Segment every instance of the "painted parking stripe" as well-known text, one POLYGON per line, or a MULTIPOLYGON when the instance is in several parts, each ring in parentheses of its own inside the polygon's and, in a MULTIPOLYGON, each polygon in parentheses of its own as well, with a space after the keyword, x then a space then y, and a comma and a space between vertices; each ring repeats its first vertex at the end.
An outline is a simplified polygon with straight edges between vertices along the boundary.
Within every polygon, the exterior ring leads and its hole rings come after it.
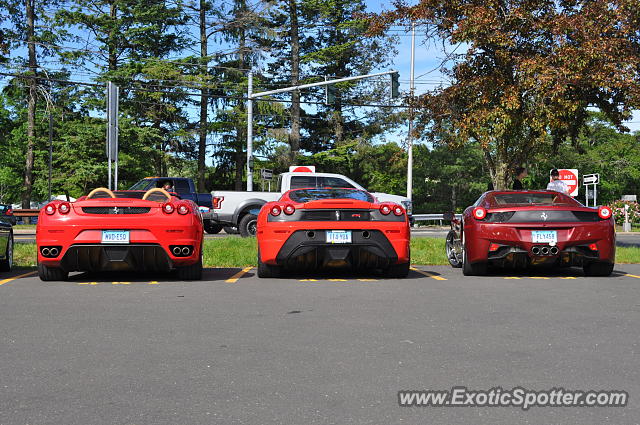
POLYGON ((358 281, 363 282, 374 282, 378 280, 376 279, 370 279, 366 278, 368 279, 358 279, 358 281))
POLYGON ((17 276, 5 279, 0 281, 0 285, 2 285, 6 283, 8 283, 17 279, 34 275, 38 272, 34 271, 33 271, 31 272, 25 273, 17 276))
POLYGON ((631 277, 635 278, 640 279, 640 276, 631 274, 625 274, 625 276, 631 277))
POLYGON ((226 283, 236 283, 240 278, 254 268, 252 267, 254 266, 248 266, 250 267, 246 267, 234 275, 230 278, 226 280, 226 283))
POLYGON ((447 279, 440 276, 427 271, 420 270, 414 267, 411 267, 411 270, 415 271, 425 276, 433 279, 442 281, 446 281, 447 279))
POLYGON ((504 279, 509 280, 519 280, 522 278, 520 277, 510 276, 512 277, 504 277, 504 279))

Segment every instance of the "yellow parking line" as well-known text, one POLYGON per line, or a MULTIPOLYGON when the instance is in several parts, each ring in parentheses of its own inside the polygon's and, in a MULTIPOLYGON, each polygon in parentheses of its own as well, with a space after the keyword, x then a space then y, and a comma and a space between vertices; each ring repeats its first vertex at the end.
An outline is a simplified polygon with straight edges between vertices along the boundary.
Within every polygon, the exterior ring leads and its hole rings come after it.
POLYGON ((531 279, 539 279, 548 280, 551 278, 547 277, 533 276, 529 277, 531 279))
POLYGON ((411 267, 411 270, 415 271, 425 276, 433 279, 442 281, 446 281, 447 279, 429 272, 420 270, 414 267, 411 267))
POLYGON ((364 282, 373 282, 378 280, 376 279, 358 279, 359 281, 364 282))
POLYGON ((519 280, 522 278, 518 277, 504 277, 504 279, 510 280, 508 279, 515 280, 519 280))
POLYGON ((319 280, 315 279, 300 279, 300 282, 316 282, 319 280))
POLYGON ((97 285, 100 283, 96 282, 78 282, 78 285, 97 285))
POLYGON ((567 280, 573 280, 578 278, 571 276, 567 276, 565 277, 560 277, 560 279, 567 280))
POLYGON ((115 281, 111 283, 114 285, 128 285, 132 282, 123 282, 115 281))
POLYGON ((245 274, 249 272, 249 271, 253 269, 253 266, 248 266, 250 267, 246 267, 234 275, 230 278, 226 280, 226 283, 235 283, 245 274))
POLYGON ((32 271, 32 272, 25 273, 14 277, 5 279, 0 281, 0 285, 7 283, 20 278, 27 277, 33 275, 37 273, 36 271, 32 271))
POLYGON ((635 278, 640 279, 640 276, 631 274, 625 274, 625 276, 631 277, 635 278))
POLYGON ((156 284, 160 284, 159 283, 158 281, 151 281, 147 283, 150 284, 154 284, 152 285, 156 284))
POLYGON ((328 281, 333 282, 345 282, 348 280, 346 279, 328 279, 328 281))

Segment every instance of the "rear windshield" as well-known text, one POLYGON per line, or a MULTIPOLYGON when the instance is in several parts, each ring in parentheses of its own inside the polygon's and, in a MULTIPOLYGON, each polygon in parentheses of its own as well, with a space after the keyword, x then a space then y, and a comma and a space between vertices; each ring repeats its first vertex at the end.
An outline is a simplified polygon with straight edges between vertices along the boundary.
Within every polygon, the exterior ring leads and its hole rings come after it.
POLYGON ((512 193, 488 194, 486 201, 493 207, 499 207, 513 205, 537 205, 548 206, 559 205, 580 206, 581 204, 572 198, 562 194, 556 193, 537 193, 516 192, 512 193))
POLYGON ((304 203, 316 200, 335 199, 346 199, 363 201, 368 202, 374 202, 374 198, 369 193, 360 190, 338 189, 302 189, 298 190, 294 190, 289 193, 289 197, 296 202, 304 203))

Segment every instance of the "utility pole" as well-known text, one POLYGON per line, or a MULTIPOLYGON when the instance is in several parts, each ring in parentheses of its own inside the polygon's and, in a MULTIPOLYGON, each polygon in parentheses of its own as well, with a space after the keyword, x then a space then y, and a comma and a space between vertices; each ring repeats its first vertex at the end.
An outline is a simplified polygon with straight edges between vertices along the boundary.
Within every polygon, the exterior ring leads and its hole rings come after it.
MULTIPOLYGON (((413 160, 413 126, 414 114, 413 107, 410 107, 409 112, 409 129, 407 143, 408 156, 407 171, 407 198, 412 199, 413 160)), ((415 89, 414 75, 415 63, 415 22, 412 22, 411 54, 410 77, 410 101, 412 105, 415 89)))
POLYGON ((253 146, 253 99, 280 93, 290 92, 303 89, 315 87, 331 85, 336 83, 370 78, 398 73, 397 69, 378 73, 356 76, 324 81, 316 83, 312 83, 288 87, 269 91, 253 93, 253 75, 251 70, 248 75, 247 108, 247 191, 253 191, 253 156, 252 152, 253 146))
POLYGON ((52 197, 52 150, 53 128, 53 120, 52 109, 51 111, 52 106, 50 104, 49 115, 49 129, 48 127, 49 132, 48 137, 49 135, 49 146, 48 181, 48 201, 51 201, 52 197))

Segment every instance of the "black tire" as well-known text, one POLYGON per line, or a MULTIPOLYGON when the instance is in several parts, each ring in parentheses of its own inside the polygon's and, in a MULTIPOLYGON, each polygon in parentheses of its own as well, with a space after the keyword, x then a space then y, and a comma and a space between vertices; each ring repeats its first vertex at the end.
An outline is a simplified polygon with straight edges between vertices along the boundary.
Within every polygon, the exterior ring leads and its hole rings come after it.
POLYGON ((208 220, 204 222, 204 229, 206 233, 211 234, 217 234, 221 232, 223 228, 222 226, 210 220, 208 220))
POLYGON ((237 228, 235 227, 228 226, 224 226, 223 229, 227 234, 237 234, 239 233, 237 228))
POLYGON ((407 278, 410 268, 410 263, 408 262, 406 263, 396 264, 389 267, 385 270, 385 276, 392 278, 407 278))
POLYGON ((257 228, 257 216, 252 214, 247 214, 243 216, 239 223, 238 229, 241 236, 244 237, 251 237, 256 236, 257 228))
POLYGON ((64 271, 63 269, 50 267, 44 265, 38 262, 38 272, 39 278, 43 281, 66 281, 68 278, 68 272, 64 271))
POLYGON ((448 260, 450 264, 453 268, 458 268, 462 267, 462 261, 460 261, 455 253, 455 245, 456 233, 452 230, 447 234, 446 241, 446 253, 448 260))
POLYGON ((282 274, 282 267, 278 266, 270 265, 262 262, 260 253, 258 250, 258 255, 257 260, 258 264, 257 273, 259 278, 279 278, 282 274))
POLYGON ((482 276, 487 274, 487 262, 470 263, 467 258, 466 250, 464 250, 462 267, 463 275, 468 276, 482 276))
POLYGON ((8 240, 4 258, 3 260, 0 260, 0 271, 7 272, 12 270, 13 264, 13 256, 14 240, 12 235, 10 235, 8 240))
POLYGON ((202 253, 199 260, 199 261, 193 265, 181 267, 177 268, 177 277, 182 280, 202 280, 203 265, 202 258, 202 253))
POLYGON ((607 262, 592 262, 583 266, 583 271, 586 276, 595 277, 600 277, 609 276, 612 274, 615 264, 607 262))

